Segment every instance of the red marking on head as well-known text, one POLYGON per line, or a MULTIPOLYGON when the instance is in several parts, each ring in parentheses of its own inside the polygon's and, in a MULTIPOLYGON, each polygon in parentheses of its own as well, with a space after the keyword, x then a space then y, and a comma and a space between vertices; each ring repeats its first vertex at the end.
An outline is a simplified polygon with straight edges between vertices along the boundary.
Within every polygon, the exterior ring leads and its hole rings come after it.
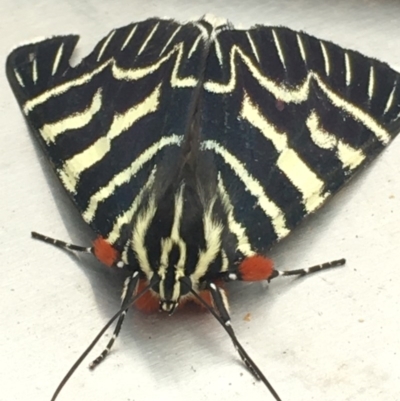
POLYGON ((245 281, 256 281, 265 280, 269 278, 274 270, 272 260, 260 255, 255 255, 246 258, 242 261, 239 267, 240 278, 245 281))
POLYGON ((117 250, 108 242, 103 238, 99 236, 93 243, 94 254, 97 258, 100 261, 106 265, 111 267, 119 258, 119 254, 117 250))
MULTIPOLYGON (((160 300, 157 294, 150 290, 149 290, 141 296, 134 304, 135 307, 141 311, 147 313, 153 313, 159 310, 159 302, 160 300)), ((139 282, 137 290, 135 293, 136 294, 142 291, 148 284, 147 280, 141 279, 139 282)))

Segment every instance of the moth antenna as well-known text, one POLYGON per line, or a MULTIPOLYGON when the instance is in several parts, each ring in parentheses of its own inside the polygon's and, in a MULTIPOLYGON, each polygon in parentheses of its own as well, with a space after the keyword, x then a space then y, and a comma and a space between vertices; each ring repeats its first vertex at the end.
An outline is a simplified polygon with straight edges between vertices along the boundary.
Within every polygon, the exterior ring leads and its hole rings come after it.
POLYGON ((211 294, 215 307, 219 314, 216 313, 215 309, 202 299, 196 291, 195 291, 187 280, 183 279, 181 281, 201 304, 210 312, 226 331, 232 341, 235 348, 238 352, 241 358, 251 372, 257 379, 262 381, 276 400, 277 401, 282 401, 278 394, 258 367, 253 361, 244 349, 238 340, 231 324, 231 320, 227 309, 224 303, 223 296, 220 289, 213 283, 209 283, 207 287, 211 294))
POLYGON ((302 276, 310 274, 324 270, 341 266, 343 266, 347 261, 343 258, 341 259, 328 262, 302 269, 298 269, 290 270, 286 271, 274 270, 268 280, 281 276, 294 276, 292 275, 302 276))
POLYGON ((33 238, 57 247, 70 252, 76 252, 93 253, 93 247, 85 247, 72 244, 46 236, 36 232, 31 232, 32 239, 33 238))
POLYGON ((152 282, 148 285, 134 297, 130 298, 134 291, 137 286, 139 279, 139 272, 135 271, 132 275, 127 285, 126 292, 120 309, 107 323, 100 331, 93 341, 81 355, 73 365, 64 377, 58 386, 51 399, 51 401, 55 401, 63 388, 68 381, 86 357, 109 328, 113 324, 115 320, 123 315, 129 307, 129 304, 133 303, 148 291, 155 284, 152 282))

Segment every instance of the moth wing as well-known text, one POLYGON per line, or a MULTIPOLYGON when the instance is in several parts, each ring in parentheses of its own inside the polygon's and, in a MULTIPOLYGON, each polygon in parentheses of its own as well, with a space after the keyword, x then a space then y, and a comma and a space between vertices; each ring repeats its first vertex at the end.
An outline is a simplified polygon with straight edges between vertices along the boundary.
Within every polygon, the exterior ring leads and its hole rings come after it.
POLYGON ((124 242, 123 232, 133 215, 137 199, 154 184, 154 171, 173 169, 178 162, 181 143, 189 124, 191 105, 194 101, 194 93, 201 74, 200 68, 204 54, 204 31, 195 24, 180 24, 171 20, 151 19, 114 30, 99 42, 91 53, 73 68, 69 62, 79 36, 58 36, 17 48, 9 56, 7 62, 7 75, 18 101, 29 124, 38 137, 63 185, 72 198, 86 222, 98 233, 113 243, 119 241, 124 242))
POLYGON ((218 33, 212 46, 205 74, 202 128, 203 135, 202 150, 213 155, 219 174, 219 187, 228 209, 232 212, 231 229, 238 237, 239 250, 244 254, 266 251, 274 243, 283 238, 305 217, 320 207, 331 195, 335 193, 364 165, 375 157, 398 133, 400 126, 400 75, 383 63, 325 41, 286 28, 257 26, 247 31, 232 30, 227 27, 218 33))

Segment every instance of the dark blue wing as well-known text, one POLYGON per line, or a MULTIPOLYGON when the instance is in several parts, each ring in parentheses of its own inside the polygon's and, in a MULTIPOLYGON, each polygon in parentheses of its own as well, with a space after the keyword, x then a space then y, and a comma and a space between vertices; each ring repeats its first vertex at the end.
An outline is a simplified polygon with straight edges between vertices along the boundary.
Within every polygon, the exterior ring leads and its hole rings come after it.
POLYGON ((220 174, 220 189, 225 195, 233 214, 232 229, 237 233, 244 252, 267 250, 273 243, 287 235, 304 217, 322 205, 328 197, 338 191, 357 170, 380 152, 400 130, 400 76, 386 64, 311 36, 284 28, 259 27, 244 31, 234 30, 227 27, 220 29, 211 48, 205 75, 202 123, 203 142, 202 149, 207 153, 213 154, 220 174))
POLYGON ((30 125, 38 135, 57 174, 72 197, 83 217, 95 231, 113 242, 118 239, 122 226, 128 222, 133 213, 134 201, 143 189, 151 184, 155 169, 172 168, 178 162, 181 143, 190 122, 192 105, 195 101, 195 93, 203 71, 201 66, 205 56, 205 43, 208 39, 208 24, 191 23, 182 25, 171 20, 150 19, 145 21, 114 30, 97 44, 94 50, 75 67, 70 67, 69 60, 78 40, 78 36, 67 36, 55 37, 18 48, 11 53, 7 61, 8 77, 23 111, 30 125))

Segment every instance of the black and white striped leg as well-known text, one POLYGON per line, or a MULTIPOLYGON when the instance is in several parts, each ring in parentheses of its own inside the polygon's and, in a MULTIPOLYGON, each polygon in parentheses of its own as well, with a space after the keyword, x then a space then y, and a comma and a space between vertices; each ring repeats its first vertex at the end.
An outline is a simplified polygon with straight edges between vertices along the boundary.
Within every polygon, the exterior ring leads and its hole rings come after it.
POLYGON ((127 313, 128 309, 125 309, 120 316, 118 320, 114 331, 112 336, 104 350, 102 351, 100 355, 89 364, 89 368, 93 370, 95 368, 105 359, 110 352, 111 349, 114 344, 115 341, 119 334, 124 320, 127 313))
POLYGON ((143 295, 151 288, 159 282, 154 280, 142 290, 134 296, 132 297, 137 287, 139 280, 139 272, 135 271, 127 282, 126 292, 125 292, 123 297, 124 301, 121 308, 119 310, 107 323, 100 331, 95 338, 73 365, 69 370, 60 383, 52 396, 51 401, 56 401, 59 394, 65 385, 69 380, 76 370, 91 351, 95 346, 104 334, 114 322, 115 320, 119 318, 124 311, 128 308, 130 303, 133 303, 143 295), (127 295, 131 294, 132 299, 127 295))
POLYGON ((224 295, 221 289, 217 287, 213 282, 208 285, 208 289, 212 295, 213 302, 222 320, 225 327, 233 341, 235 349, 237 350, 243 361, 257 379, 259 379, 259 377, 249 362, 245 354, 242 352, 241 347, 238 347, 238 341, 231 325, 231 321, 229 313, 226 306, 225 301, 224 295))
POLYGON ((268 281, 277 277, 282 276, 302 276, 317 272, 324 270, 341 266, 345 265, 346 259, 340 259, 334 261, 328 262, 303 269, 298 269, 286 271, 274 270, 272 274, 269 278, 268 281))
POLYGON ((189 290, 208 310, 219 322, 228 334, 240 356, 250 371, 257 379, 262 381, 274 397, 276 401, 281 401, 281 399, 270 383, 258 367, 249 356, 239 342, 233 329, 231 323, 231 321, 225 299, 225 295, 222 289, 213 283, 208 283, 207 288, 210 292, 212 297, 215 309, 206 303, 191 287, 189 290))
POLYGON ((93 247, 85 247, 72 244, 46 236, 36 232, 31 232, 32 238, 33 238, 47 243, 62 249, 65 250, 72 252, 80 252, 89 253, 93 254, 93 247))
POLYGON ((123 323, 129 308, 134 293, 137 287, 138 282, 139 278, 139 274, 136 270, 133 275, 127 278, 125 283, 124 288, 121 306, 121 309, 126 307, 119 317, 115 328, 112 336, 107 345, 100 355, 90 363, 89 368, 93 369, 97 366, 106 358, 115 342, 115 341, 119 334, 123 323))

